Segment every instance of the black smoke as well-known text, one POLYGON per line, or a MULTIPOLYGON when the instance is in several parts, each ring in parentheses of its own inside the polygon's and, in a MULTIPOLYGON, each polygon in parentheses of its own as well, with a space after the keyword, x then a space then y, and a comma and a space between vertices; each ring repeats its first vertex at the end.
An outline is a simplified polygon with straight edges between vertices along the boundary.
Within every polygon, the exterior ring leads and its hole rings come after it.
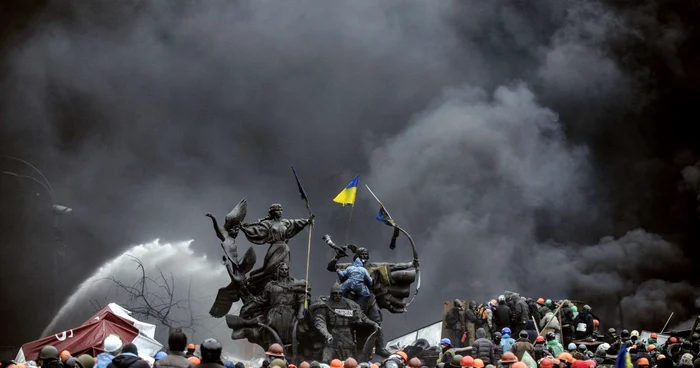
MULTIPOLYGON (((424 285, 409 314, 416 327, 436 320, 441 301, 460 295, 486 300, 508 288, 527 294, 585 299, 611 324, 618 324, 617 304, 622 303, 625 326, 658 329, 672 310, 681 320, 695 311, 694 245, 699 239, 697 183, 691 169, 698 163, 698 61, 697 6, 685 1, 608 2, 553 1, 425 2, 185 2, 9 2, 2 5, 0 122, 0 153, 24 158, 38 166, 54 185, 58 202, 74 209, 72 214, 58 218, 67 248, 56 272, 53 263, 57 245, 45 193, 30 182, 2 175, 3 300, 3 342, 16 345, 35 338, 75 287, 105 261, 132 245, 158 238, 169 240, 195 239, 195 250, 218 257, 218 244, 203 213, 225 214, 242 196, 249 200, 249 217, 262 216, 270 203, 283 202, 286 216, 306 216, 288 165, 295 164, 318 217, 310 277, 316 296, 332 284, 324 264, 330 255, 319 238, 324 232, 343 240, 348 212, 329 201, 357 171, 387 205, 395 219, 418 240, 424 285)), ((390 230, 373 219, 377 205, 360 189, 350 240, 370 246, 376 259, 410 260, 410 251, 404 242, 393 252, 387 249, 390 230)), ((293 240, 293 273, 304 275, 305 240, 293 240)), ((407 316, 386 316, 389 331, 402 333, 407 316)), ((2 170, 26 173, 25 166, 3 158, 2 170)))

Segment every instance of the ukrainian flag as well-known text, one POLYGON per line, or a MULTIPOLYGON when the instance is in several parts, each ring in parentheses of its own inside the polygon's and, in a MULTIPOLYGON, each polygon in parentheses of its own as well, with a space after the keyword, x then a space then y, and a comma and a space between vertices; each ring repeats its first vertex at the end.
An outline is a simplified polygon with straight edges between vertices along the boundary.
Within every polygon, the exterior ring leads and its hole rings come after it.
POLYGON ((394 230, 390 245, 390 249, 395 249, 396 245, 396 241, 399 235, 400 231, 397 225, 393 219, 380 201, 380 208, 376 217, 377 220, 383 223, 388 226, 394 227, 394 230))
POLYGON ((359 182, 359 174, 357 174, 349 184, 333 199, 334 202, 342 204, 344 206, 349 204, 354 206, 357 191, 357 187, 359 182))

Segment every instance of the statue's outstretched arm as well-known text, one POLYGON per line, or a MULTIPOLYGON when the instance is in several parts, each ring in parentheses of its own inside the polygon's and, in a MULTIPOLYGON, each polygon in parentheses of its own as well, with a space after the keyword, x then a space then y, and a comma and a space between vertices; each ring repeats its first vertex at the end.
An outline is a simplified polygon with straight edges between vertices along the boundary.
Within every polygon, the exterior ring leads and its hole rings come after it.
POLYGON ((213 225, 214 228, 217 236, 222 242, 225 241, 225 238, 221 230, 218 225, 216 218, 210 213, 207 213, 206 216, 210 218, 211 218, 213 225))

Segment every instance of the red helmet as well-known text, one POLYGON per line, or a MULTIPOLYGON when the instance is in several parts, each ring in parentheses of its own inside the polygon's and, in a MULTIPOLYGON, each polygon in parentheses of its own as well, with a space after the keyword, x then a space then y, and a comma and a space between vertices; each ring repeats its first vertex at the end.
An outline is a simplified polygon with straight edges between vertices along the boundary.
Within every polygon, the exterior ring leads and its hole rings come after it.
POLYGON ((545 338, 542 336, 540 335, 536 337, 536 342, 539 343, 543 343, 545 342, 545 338))
POLYGON ((677 343, 678 341, 676 337, 670 337, 669 340, 670 343, 673 344, 677 343))
POLYGON ((461 360, 460 362, 460 366, 463 367, 474 367, 474 358, 473 358, 470 356, 464 356, 461 360))
POLYGON ((657 333, 651 333, 650 337, 653 339, 657 339, 657 333))

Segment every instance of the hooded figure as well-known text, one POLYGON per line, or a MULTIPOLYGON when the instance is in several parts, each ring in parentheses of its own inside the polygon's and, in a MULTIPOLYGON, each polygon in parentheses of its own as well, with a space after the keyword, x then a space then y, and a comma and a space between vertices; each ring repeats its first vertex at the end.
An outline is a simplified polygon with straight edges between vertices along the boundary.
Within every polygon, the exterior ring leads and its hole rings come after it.
POLYGON ((502 295, 498 297, 498 305, 495 310, 493 320, 494 326, 497 331, 501 331, 502 329, 507 327, 510 328, 510 317, 511 311, 510 307, 506 304, 505 297, 502 295))
POLYGON ((478 328, 476 331, 476 339, 472 346, 471 354, 470 354, 473 358, 482 360, 484 364, 495 364, 496 362, 494 347, 494 344, 489 340, 485 338, 486 334, 484 328, 478 328))
POLYGON ((530 342, 528 333, 524 330, 519 333, 519 337, 516 341, 512 347, 511 351, 515 354, 519 361, 521 361, 524 354, 526 351, 531 357, 535 357, 534 345, 530 342))
POLYGON ((337 270, 336 272, 341 282, 342 282, 341 287, 344 297, 352 299, 357 302, 361 300, 361 298, 367 297, 371 294, 369 288, 373 285, 373 281, 361 258, 356 257, 351 266, 349 266, 343 270, 337 270), (354 294, 352 297, 350 293, 354 294))
MULTIPOLYGON (((453 347, 458 348, 462 346, 461 340, 462 336, 465 332, 465 314, 462 303, 458 298, 453 301, 453 306, 448 312, 445 317, 446 328, 449 332, 449 337, 453 347)), ((446 362, 448 365, 450 362, 446 362)))

